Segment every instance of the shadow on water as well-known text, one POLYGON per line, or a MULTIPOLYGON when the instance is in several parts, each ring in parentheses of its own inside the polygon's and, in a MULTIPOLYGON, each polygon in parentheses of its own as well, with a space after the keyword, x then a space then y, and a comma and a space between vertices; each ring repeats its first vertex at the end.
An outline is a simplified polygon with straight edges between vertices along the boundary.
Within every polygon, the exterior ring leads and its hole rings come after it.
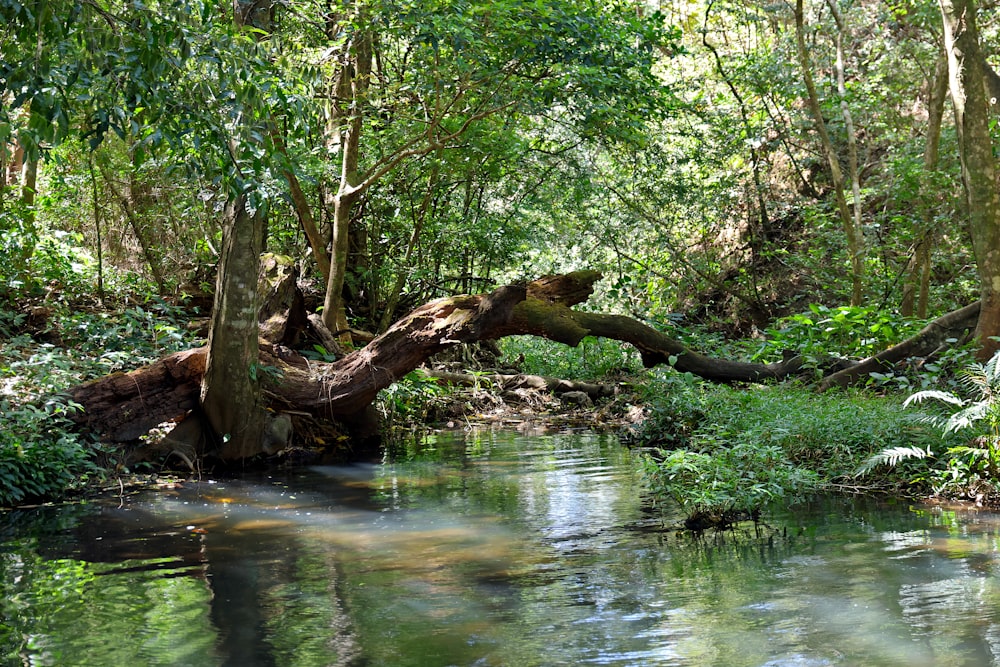
POLYGON ((632 454, 611 439, 581 433, 527 437, 501 432, 429 440, 394 464, 316 468, 216 482, 189 483, 177 489, 96 503, 13 511, 0 517, 0 572, 3 586, 2 665, 145 665, 657 665, 991 665, 1000 653, 1000 587, 996 582, 1000 521, 995 514, 884 504, 861 499, 821 498, 792 512, 772 511, 766 533, 708 533, 699 539, 670 529, 677 518, 649 508, 632 454))

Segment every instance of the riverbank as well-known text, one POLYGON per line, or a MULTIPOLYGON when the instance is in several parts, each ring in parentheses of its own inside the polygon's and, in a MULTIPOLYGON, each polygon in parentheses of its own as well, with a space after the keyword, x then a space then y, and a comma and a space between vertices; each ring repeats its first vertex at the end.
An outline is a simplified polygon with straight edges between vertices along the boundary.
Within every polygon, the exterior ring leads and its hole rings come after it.
MULTIPOLYGON (((958 498, 989 506, 997 502, 991 472, 969 432, 948 432, 928 421, 928 405, 903 406, 907 393, 900 383, 818 394, 799 382, 728 387, 709 383, 671 369, 643 370, 635 352, 610 341, 586 340, 576 349, 524 338, 507 339, 484 360, 473 354, 435 361, 447 377, 416 371, 381 393, 376 404, 384 446, 365 449, 363 458, 392 458, 398 443, 429 432, 492 425, 521 430, 583 430, 612 433, 643 452, 642 467, 652 490, 691 513, 751 512, 771 501, 791 501, 824 488, 912 497, 958 498), (603 388, 592 397, 581 391, 557 392, 521 386, 514 389, 494 379, 522 372, 550 376, 538 386, 583 385, 582 380, 603 388), (456 371, 471 382, 464 386, 453 381, 456 371)), ((62 390, 89 378, 129 369, 201 343, 187 311, 160 301, 115 310, 68 307, 35 308, 4 319, 0 340, 0 402, 6 426, 0 434, 0 506, 145 484, 164 472, 207 477, 214 469, 170 447, 159 458, 136 465, 122 461, 116 452, 78 431, 66 416, 75 406, 57 398, 62 390)), ((280 453, 242 464, 261 467, 290 466, 357 459, 343 433, 299 431, 280 453)), ((944 374, 924 370, 915 380, 947 386, 944 374)))

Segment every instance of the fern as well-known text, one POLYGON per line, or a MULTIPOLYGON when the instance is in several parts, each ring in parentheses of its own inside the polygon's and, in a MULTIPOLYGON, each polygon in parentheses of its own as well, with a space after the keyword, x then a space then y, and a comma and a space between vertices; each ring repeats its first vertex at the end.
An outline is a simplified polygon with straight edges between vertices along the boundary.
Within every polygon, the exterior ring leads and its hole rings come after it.
POLYGON ((926 390, 915 393, 907 398, 904 402, 904 407, 908 407, 912 403, 919 403, 927 399, 932 399, 958 406, 964 405, 965 401, 951 393, 937 390, 926 390))
POLYGON ((862 476, 883 465, 894 467, 903 460, 912 459, 921 459, 935 456, 929 446, 927 449, 915 446, 909 447, 893 447, 884 449, 868 458, 858 469, 855 474, 857 476, 862 476))

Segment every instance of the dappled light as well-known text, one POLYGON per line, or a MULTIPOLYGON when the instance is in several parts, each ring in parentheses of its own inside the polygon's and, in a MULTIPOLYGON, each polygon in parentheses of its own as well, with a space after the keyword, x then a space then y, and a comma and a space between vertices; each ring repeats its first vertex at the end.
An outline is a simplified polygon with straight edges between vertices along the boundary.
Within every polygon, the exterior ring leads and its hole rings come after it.
POLYGON ((356 0, 352 2, 163 0, 0 0, 0 567, 3 662, 39 665, 978 665, 1000 662, 999 595, 991 584, 1000 502, 1000 219, 998 126, 1000 14, 985 0, 740 2, 611 0, 356 0))

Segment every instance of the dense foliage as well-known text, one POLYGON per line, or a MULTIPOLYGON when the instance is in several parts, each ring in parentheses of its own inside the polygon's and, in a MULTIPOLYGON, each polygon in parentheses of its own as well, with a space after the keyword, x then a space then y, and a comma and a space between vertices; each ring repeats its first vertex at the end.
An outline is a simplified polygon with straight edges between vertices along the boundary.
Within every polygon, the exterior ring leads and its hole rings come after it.
MULTIPOLYGON (((966 229, 982 225, 963 189, 962 132, 948 103, 941 14, 931 3, 858 1, 787 5, 691 0, 653 11, 644 2, 557 0, 235 3, 234 8, 200 0, 0 1, 0 337, 4 427, 0 440, 0 503, 59 490, 95 472, 92 446, 63 429, 53 393, 82 378, 135 366, 191 341, 181 320, 207 314, 221 258, 224 205, 243 196, 266 227, 267 248, 294 257, 324 316, 341 306, 350 326, 377 331, 423 300, 575 268, 599 269, 607 276, 588 307, 631 315, 717 356, 769 362, 797 352, 817 374, 834 358, 863 358, 913 334, 931 317, 975 300, 989 282, 966 229)), ((895 392, 958 390, 955 374, 976 351, 957 347, 871 377, 866 394, 815 396, 797 388, 709 389, 669 374, 649 379, 651 417, 643 437, 663 450, 649 463, 652 486, 684 503, 750 511, 769 498, 798 494, 845 477, 883 449, 944 452, 927 430, 912 425, 895 392)), ((530 340, 506 342, 505 355, 529 371, 572 378, 639 372, 634 354, 589 338, 572 354, 530 340)), ((386 413, 401 415, 440 390, 416 376, 386 397, 386 413)), ((979 15, 979 42, 987 49, 1000 29, 995 12, 979 15)), ((930 480, 913 456, 896 471, 930 480)))

